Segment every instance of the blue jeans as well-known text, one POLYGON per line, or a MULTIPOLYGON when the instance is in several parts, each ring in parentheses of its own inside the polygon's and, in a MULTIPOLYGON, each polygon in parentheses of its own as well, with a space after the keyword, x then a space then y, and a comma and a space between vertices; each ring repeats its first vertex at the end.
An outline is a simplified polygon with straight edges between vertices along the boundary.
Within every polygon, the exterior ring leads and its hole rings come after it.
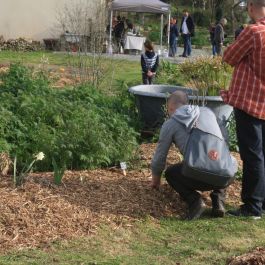
POLYGON ((217 53, 216 52, 216 46, 213 42, 212 47, 212 53, 214 57, 217 53))
POLYGON ((170 44, 169 55, 171 57, 175 57, 175 56, 177 52, 177 39, 173 39, 175 40, 171 40, 170 44))
POLYGON ((182 34, 183 39, 184 43, 184 50, 182 55, 186 57, 186 56, 190 56, 191 54, 192 49, 191 46, 191 38, 190 34, 182 34))
POLYGON ((261 214, 262 206, 264 209, 265 189, 265 120, 261 120, 251 116, 244 112, 238 109, 234 110, 235 115, 237 135, 240 153, 241 158, 243 162, 243 172, 242 187, 241 198, 244 204, 244 207, 249 211, 255 214, 261 214))

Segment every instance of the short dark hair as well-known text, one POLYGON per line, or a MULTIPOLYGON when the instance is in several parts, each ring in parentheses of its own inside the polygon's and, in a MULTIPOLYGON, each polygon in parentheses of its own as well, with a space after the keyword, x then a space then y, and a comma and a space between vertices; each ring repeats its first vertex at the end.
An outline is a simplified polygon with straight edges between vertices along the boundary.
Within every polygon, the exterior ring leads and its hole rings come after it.
POLYGON ((151 51, 155 50, 154 49, 154 46, 152 42, 152 40, 151 42, 148 38, 144 43, 144 47, 151 51))
POLYGON ((184 105, 188 104, 189 100, 187 93, 186 93, 182 91, 176 91, 174 92, 170 95, 168 99, 168 103, 170 103, 176 105, 184 105))

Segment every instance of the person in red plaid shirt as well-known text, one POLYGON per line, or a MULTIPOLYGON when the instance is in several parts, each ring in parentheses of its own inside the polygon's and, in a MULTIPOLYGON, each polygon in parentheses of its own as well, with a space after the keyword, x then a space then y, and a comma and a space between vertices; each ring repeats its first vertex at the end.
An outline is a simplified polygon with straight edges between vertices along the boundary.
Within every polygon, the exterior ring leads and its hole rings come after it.
POLYGON ((223 61, 235 67, 232 80, 229 91, 221 91, 221 95, 224 101, 234 107, 238 141, 240 154, 243 161, 243 175, 241 196, 243 204, 239 209, 228 211, 229 214, 235 216, 250 216, 255 219, 260 219, 262 215, 262 211, 265 210, 265 0, 248 0, 248 13, 250 17, 255 23, 249 26, 243 30, 235 42, 228 47, 224 52, 223 61))

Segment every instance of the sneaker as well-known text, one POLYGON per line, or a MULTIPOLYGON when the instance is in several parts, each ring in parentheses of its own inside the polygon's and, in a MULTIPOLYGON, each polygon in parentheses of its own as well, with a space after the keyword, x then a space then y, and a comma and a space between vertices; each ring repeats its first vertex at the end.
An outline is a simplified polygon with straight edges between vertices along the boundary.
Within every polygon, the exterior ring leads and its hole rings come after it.
POLYGON ((206 208, 206 206, 202 198, 200 198, 196 200, 191 204, 189 205, 188 209, 188 213, 186 217, 186 220, 193 220, 198 219, 205 210, 206 208))
POLYGON ((254 220, 258 220, 261 219, 261 215, 259 214, 255 214, 241 207, 241 208, 235 210, 231 210, 227 211, 227 214, 231 216, 238 217, 250 217, 254 220))

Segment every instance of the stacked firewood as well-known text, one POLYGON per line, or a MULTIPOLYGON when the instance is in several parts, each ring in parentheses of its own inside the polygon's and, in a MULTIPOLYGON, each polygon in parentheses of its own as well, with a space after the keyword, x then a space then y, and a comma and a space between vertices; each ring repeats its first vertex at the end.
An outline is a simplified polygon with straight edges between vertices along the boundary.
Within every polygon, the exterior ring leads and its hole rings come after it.
POLYGON ((28 40, 24 38, 12 39, 6 40, 2 37, 4 36, 0 36, 0 50, 4 50, 19 51, 37 51, 41 49, 42 49, 40 42, 36 41, 28 40))

